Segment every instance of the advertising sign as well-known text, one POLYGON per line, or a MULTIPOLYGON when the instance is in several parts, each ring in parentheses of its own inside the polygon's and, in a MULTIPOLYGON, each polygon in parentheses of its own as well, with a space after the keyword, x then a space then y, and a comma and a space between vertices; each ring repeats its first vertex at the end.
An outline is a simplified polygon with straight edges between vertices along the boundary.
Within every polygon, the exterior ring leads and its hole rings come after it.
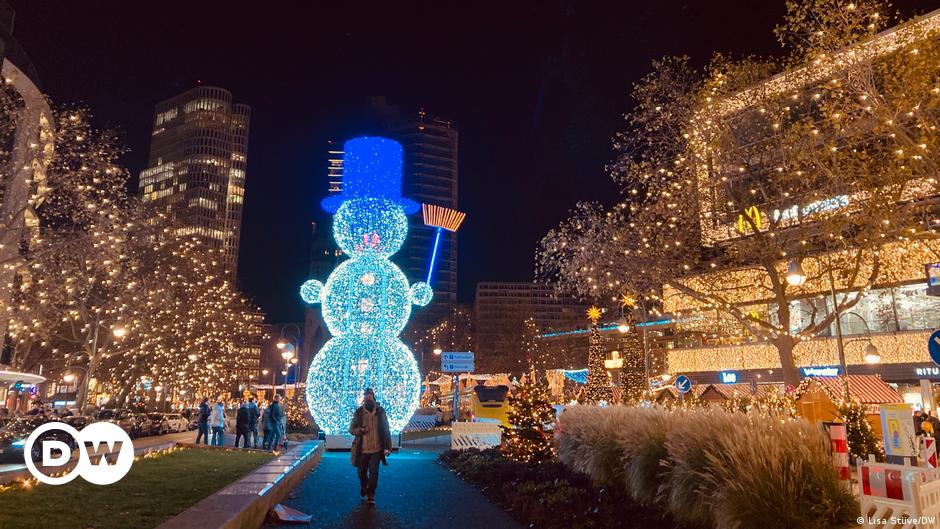
POLYGON ((904 459, 909 459, 916 456, 918 444, 916 438, 913 420, 913 411, 910 403, 892 403, 890 404, 880 404, 879 409, 885 450, 887 461, 894 464, 903 464, 904 459))

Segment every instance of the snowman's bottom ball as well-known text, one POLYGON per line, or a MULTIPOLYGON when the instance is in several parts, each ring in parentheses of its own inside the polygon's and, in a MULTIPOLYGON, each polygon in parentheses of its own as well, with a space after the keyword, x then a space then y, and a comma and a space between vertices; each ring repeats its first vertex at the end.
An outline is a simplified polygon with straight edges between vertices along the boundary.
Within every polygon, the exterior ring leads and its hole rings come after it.
POLYGON ((419 403, 420 378, 414 356, 405 344, 396 337, 386 338, 374 337, 369 338, 342 336, 331 338, 315 356, 309 368, 306 393, 311 413, 318 426, 329 435, 346 434, 356 408, 360 405, 363 390, 370 387, 374 390, 376 399, 386 411, 391 432, 400 432, 410 420, 419 403))

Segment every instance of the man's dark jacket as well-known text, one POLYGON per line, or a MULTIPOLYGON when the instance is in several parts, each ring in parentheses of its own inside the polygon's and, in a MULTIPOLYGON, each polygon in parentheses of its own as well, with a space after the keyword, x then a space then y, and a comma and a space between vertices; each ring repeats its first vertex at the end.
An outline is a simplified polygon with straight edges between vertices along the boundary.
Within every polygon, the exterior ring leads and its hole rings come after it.
MULTIPOLYGON (((359 460, 362 453, 363 434, 362 430, 364 409, 361 405, 356 411, 349 428, 349 433, 354 436, 351 452, 351 465, 358 466, 359 460)), ((376 409, 378 430, 381 449, 381 460, 383 465, 387 465, 385 453, 391 449, 392 445, 390 431, 387 416, 384 409, 376 402, 376 409)))

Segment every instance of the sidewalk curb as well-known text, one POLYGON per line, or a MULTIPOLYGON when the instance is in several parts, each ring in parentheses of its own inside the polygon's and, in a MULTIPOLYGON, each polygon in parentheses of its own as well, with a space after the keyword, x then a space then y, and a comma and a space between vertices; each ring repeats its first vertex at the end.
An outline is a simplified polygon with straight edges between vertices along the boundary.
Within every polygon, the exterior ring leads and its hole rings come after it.
POLYGON ((281 502, 320 461, 324 450, 320 441, 308 441, 297 444, 271 461, 158 526, 157 529, 190 529, 196 527, 203 529, 258 529, 264 522, 268 512, 274 505, 281 502))

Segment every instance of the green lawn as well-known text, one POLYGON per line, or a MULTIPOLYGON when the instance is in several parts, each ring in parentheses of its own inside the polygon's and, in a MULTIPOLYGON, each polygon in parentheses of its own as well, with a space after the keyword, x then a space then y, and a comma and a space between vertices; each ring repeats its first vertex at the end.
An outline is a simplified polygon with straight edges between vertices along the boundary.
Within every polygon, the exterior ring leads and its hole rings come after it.
POLYGON ((65 485, 53 486, 41 484, 30 488, 0 491, 0 529, 60 529, 143 529, 155 527, 256 468, 272 459, 271 453, 228 451, 209 449, 184 449, 157 457, 141 459, 135 462, 129 474, 116 484, 105 486, 92 485, 79 477, 65 485))

